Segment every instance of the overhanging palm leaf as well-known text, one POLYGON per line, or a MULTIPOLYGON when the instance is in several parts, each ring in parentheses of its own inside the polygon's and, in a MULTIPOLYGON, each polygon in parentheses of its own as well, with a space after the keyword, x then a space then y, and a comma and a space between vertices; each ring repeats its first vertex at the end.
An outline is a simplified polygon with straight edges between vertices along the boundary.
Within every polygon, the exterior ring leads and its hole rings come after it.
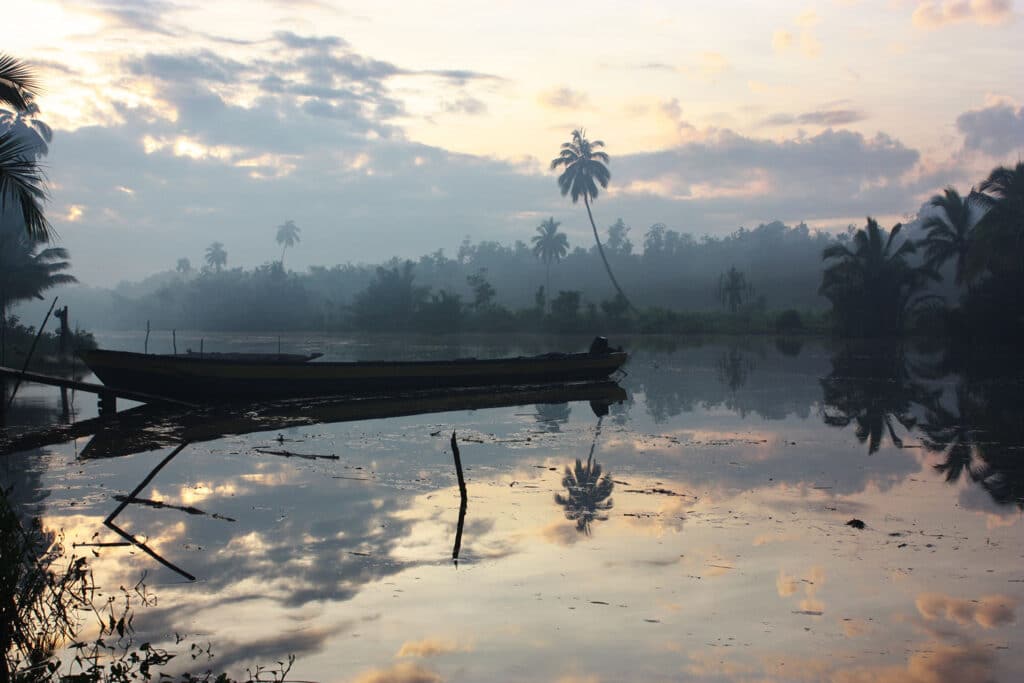
POLYGON ((12 204, 19 208, 26 228, 27 237, 35 241, 49 241, 53 236, 53 230, 43 212, 43 203, 46 198, 45 177, 36 161, 34 147, 12 131, 8 131, 0 135, 0 212, 6 212, 12 204))
POLYGON ((27 109, 31 98, 38 86, 34 73, 27 64, 9 55, 0 54, 0 104, 7 104, 20 111, 27 109))

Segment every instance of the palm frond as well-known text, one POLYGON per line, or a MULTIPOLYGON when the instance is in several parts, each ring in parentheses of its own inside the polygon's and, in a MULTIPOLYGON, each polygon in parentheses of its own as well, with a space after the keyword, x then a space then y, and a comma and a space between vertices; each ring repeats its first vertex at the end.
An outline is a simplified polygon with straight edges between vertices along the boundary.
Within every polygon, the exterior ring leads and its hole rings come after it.
POLYGON ((28 237, 36 241, 47 242, 55 235, 43 211, 43 203, 46 199, 45 178, 34 157, 32 146, 26 143, 13 133, 9 131, 0 135, 0 211, 6 210, 8 201, 15 201, 20 208, 28 237))
POLYGON ((7 103, 22 112, 29 107, 32 97, 38 86, 33 70, 24 62, 9 55, 0 54, 0 103, 7 103))

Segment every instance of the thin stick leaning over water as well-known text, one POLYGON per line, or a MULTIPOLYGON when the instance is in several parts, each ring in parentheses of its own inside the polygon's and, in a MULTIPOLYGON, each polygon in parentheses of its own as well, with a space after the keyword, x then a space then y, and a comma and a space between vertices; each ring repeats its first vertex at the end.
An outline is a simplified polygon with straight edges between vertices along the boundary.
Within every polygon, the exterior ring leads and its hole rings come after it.
POLYGON ((24 362, 21 374, 17 379, 7 405, 8 409, 12 404, 21 382, 21 378, 27 370, 30 362, 33 355, 39 339, 43 332, 46 324, 54 308, 59 297, 55 297, 42 323, 39 328, 24 362))
POLYGON ((190 581, 195 581, 196 577, 173 564, 161 556, 133 535, 128 533, 115 524, 113 520, 120 514, 129 503, 133 502, 138 493, 150 483, 162 469, 182 451, 190 442, 184 441, 159 463, 128 496, 122 499, 118 507, 104 520, 103 524, 140 549, 155 560, 190 581))
POLYGON ((451 438, 451 444, 458 480, 460 492, 460 508, 455 541, 452 556, 457 566, 458 557, 460 552, 463 529, 468 500, 466 486, 464 478, 460 454, 457 443, 456 433, 454 429, 451 438))

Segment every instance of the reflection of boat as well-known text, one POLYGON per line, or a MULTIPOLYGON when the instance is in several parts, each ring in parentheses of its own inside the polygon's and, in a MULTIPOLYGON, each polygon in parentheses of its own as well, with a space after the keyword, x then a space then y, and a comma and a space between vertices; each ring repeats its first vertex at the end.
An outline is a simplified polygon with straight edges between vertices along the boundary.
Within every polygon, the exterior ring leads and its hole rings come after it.
POLYGON ((206 408, 184 409, 147 405, 124 411, 112 417, 95 419, 7 438, 6 444, 0 440, 0 453, 22 451, 93 435, 93 439, 81 453, 81 457, 111 457, 176 445, 183 441, 200 442, 213 440, 224 436, 283 429, 296 426, 395 417, 429 413, 572 401, 589 401, 598 406, 625 400, 626 394, 616 382, 599 382, 501 388, 469 388, 427 392, 413 392, 391 397, 297 399, 240 406, 211 406, 206 408))
POLYGON ((171 356, 95 350, 81 353, 85 363, 108 387, 191 401, 337 395, 345 395, 459 387, 535 384, 599 380, 606 378, 623 365, 628 356, 623 352, 609 349, 605 340, 598 338, 587 353, 552 353, 529 357, 422 361, 308 362, 304 356, 297 359, 255 358, 191 354, 171 356))

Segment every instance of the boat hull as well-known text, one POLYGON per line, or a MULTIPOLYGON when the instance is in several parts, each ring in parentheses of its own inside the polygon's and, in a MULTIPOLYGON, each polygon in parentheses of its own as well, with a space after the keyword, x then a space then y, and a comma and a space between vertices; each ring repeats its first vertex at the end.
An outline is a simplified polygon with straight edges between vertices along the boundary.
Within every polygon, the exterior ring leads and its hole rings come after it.
POLYGON ((83 360, 102 382, 111 388, 140 391, 159 396, 192 401, 248 400, 279 397, 381 394, 414 390, 430 390, 454 387, 505 386, 598 380, 606 378, 623 365, 627 357, 624 352, 563 354, 497 359, 464 359, 443 361, 349 362, 254 362, 242 360, 210 359, 194 356, 162 356, 123 352, 95 350, 82 353, 83 360))

